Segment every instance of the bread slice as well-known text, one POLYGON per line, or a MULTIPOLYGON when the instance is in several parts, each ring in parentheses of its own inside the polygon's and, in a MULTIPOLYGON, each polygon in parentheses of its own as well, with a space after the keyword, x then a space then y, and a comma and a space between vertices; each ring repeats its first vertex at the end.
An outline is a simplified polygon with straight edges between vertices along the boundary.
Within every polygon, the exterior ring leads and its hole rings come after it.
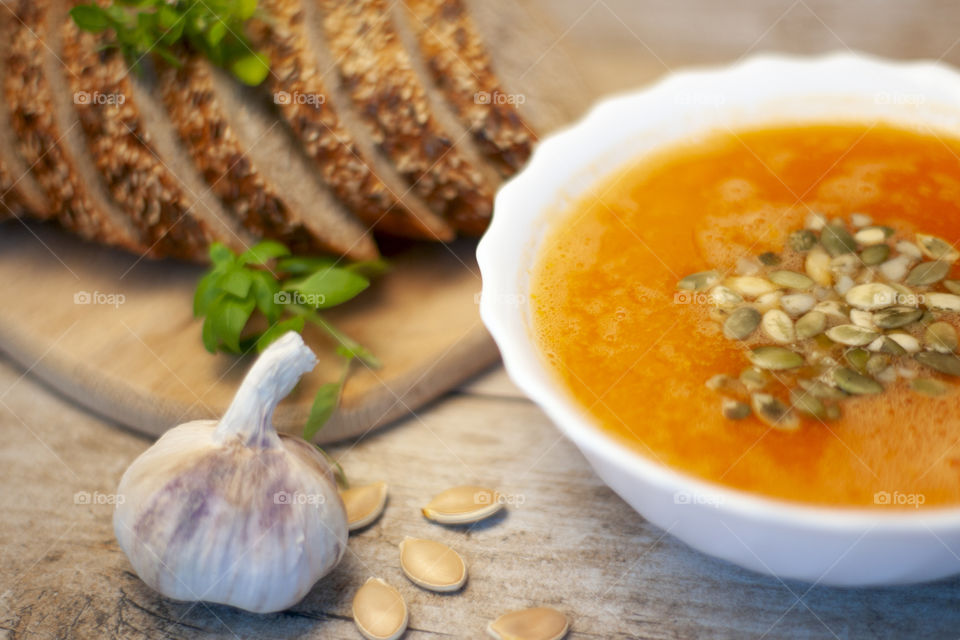
POLYGON ((16 15, 6 23, 9 45, 5 59, 4 94, 9 109, 18 152, 36 180, 44 189, 53 214, 62 225, 87 239, 141 253, 147 249, 126 217, 114 207, 86 153, 82 132, 73 109, 73 97, 62 74, 63 68, 59 58, 59 30, 50 26, 61 24, 68 10, 64 4, 45 0, 19 0, 6 4, 16 15))
POLYGON ((426 62, 431 76, 456 113, 470 131, 483 154, 505 176, 513 175, 523 166, 531 154, 536 135, 523 119, 516 105, 525 101, 524 94, 510 94, 505 91, 493 70, 489 54, 477 28, 461 0, 404 0, 406 18, 415 36, 416 45, 426 62))
POLYGON ((185 54, 184 64, 178 68, 167 66, 160 71, 160 81, 167 109, 192 157, 211 188, 247 227, 259 235, 282 239, 299 251, 321 250, 360 260, 374 258, 379 254, 370 232, 327 192, 313 166, 283 126, 264 93, 245 87, 196 54, 185 54))
POLYGON ((421 199, 405 193, 406 184, 375 151, 363 150, 341 121, 319 69, 317 59, 305 28, 301 0, 262 0, 258 6, 259 18, 251 21, 249 31, 255 46, 270 57, 271 71, 267 84, 284 120, 299 140, 331 190, 342 203, 369 226, 392 235, 431 240, 451 240, 455 232, 440 216, 435 215, 421 199))
POLYGON ((493 191, 482 169, 472 163, 435 117, 424 89, 411 65, 409 55, 398 38, 385 4, 382 0, 304 0, 305 16, 311 31, 324 40, 338 69, 342 89, 352 100, 354 110, 367 127, 371 136, 400 173, 435 211, 439 211, 459 231, 470 234, 481 234, 486 227, 491 216, 493 191))
POLYGON ((190 174, 195 170, 189 158, 170 153, 171 145, 157 145, 154 140, 172 137, 172 133, 164 134, 163 127, 172 128, 163 117, 163 112, 155 106, 151 109, 152 95, 132 80, 126 63, 117 48, 106 48, 106 38, 80 31, 68 16, 62 25, 63 58, 72 95, 86 98, 73 101, 94 162, 114 201, 133 223, 150 256, 176 258, 194 261, 206 261, 211 240, 218 240, 237 250, 250 246, 255 240, 252 235, 240 229, 196 176, 191 181, 190 174), (167 153, 159 153, 165 146, 167 153))

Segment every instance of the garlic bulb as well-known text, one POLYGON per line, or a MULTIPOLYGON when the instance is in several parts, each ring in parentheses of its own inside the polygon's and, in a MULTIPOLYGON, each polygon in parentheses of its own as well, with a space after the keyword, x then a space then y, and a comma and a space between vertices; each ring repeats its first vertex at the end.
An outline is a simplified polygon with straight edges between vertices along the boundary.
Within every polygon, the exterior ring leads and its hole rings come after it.
POLYGON ((277 433, 271 421, 276 404, 291 391, 301 376, 314 368, 317 360, 298 334, 290 332, 271 345, 251 368, 225 416, 219 421, 194 421, 171 429, 132 463, 121 479, 114 521, 115 537, 144 583, 166 596, 179 600, 216 602, 255 612, 275 612, 294 605, 342 559, 348 535, 345 510, 337 490, 332 470, 315 447, 300 438, 277 433))

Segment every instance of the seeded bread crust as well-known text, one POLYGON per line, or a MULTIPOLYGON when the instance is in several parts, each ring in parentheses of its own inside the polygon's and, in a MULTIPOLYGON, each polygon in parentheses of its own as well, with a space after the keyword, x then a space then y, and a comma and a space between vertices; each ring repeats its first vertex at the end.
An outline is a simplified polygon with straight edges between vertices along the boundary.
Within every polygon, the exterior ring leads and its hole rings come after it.
POLYGON ((292 210, 280 191, 259 170, 235 132, 226 114, 223 96, 218 96, 207 62, 194 55, 188 55, 180 68, 165 66, 160 71, 160 81, 166 107, 192 157, 210 187, 239 218, 247 228, 260 236, 280 240, 297 252, 324 251, 365 259, 376 255, 376 249, 371 240, 362 246, 351 245, 339 239, 343 234, 337 234, 292 210))
MULTIPOLYGON (((77 102, 76 110, 87 137, 88 147, 99 171, 116 203, 131 219, 151 257, 170 257, 192 261, 206 262, 210 244, 215 235, 210 226, 192 211, 193 202, 185 195, 176 178, 164 165, 151 145, 150 135, 143 125, 125 62, 117 50, 103 48, 103 38, 80 31, 69 18, 62 26, 64 60, 68 70, 67 77, 74 95, 101 96, 104 102, 94 99, 77 102)), ((216 237, 229 245, 237 246, 236 237, 216 237)))
POLYGON ((502 88, 499 80, 493 70, 490 58, 475 24, 460 0, 404 0, 417 43, 436 83, 465 126, 470 130, 482 153, 506 177, 514 174, 527 162, 537 138, 534 132, 523 119, 510 96, 502 88))
MULTIPOLYGON (((45 0, 20 0, 6 5, 13 10, 14 16, 9 22, 9 46, 5 59, 4 94, 10 110, 11 124, 17 140, 17 149, 33 175, 46 192, 51 204, 51 211, 63 226, 86 239, 141 252, 145 249, 129 229, 118 223, 90 194, 77 170, 73 159, 60 142, 70 131, 64 131, 57 121, 49 79, 46 75, 45 56, 52 55, 46 40, 49 32, 47 21, 52 5, 45 0)), ((68 127, 79 126, 75 123, 62 123, 68 127)))
POLYGON ((393 235, 430 240, 451 240, 454 234, 453 229, 424 205, 409 207, 375 172, 370 159, 364 157, 327 97, 329 93, 306 35, 301 0, 263 0, 258 7, 268 19, 251 21, 250 30, 254 43, 271 58, 271 72, 268 83, 281 115, 300 141, 307 154, 315 163, 325 181, 340 201, 369 226, 393 235))
POLYGON ((339 62, 338 69, 344 88, 352 98, 357 112, 371 129, 371 135, 398 170, 424 199, 459 231, 474 235, 482 233, 488 224, 492 209, 492 190, 475 167, 471 167, 432 115, 424 89, 411 66, 409 57, 388 17, 387 6, 380 0, 355 0, 351 2, 336 0, 315 0, 323 14, 323 30, 332 53, 339 62))

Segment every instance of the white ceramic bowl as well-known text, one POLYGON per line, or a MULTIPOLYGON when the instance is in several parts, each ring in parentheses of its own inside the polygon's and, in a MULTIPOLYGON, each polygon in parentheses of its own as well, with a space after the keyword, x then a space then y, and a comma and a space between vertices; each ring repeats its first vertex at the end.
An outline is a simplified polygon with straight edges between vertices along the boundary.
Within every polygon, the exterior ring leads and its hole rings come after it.
POLYGON ((546 229, 571 200, 630 160, 676 142, 726 128, 739 129, 771 124, 829 122, 884 122, 931 127, 960 138, 960 74, 939 63, 895 63, 859 55, 839 54, 813 58, 759 56, 726 68, 677 72, 645 89, 604 100, 578 123, 542 141, 527 167, 498 192, 492 225, 480 243, 478 255, 483 281, 481 316, 500 348, 509 375, 583 452, 601 478, 645 518, 698 550, 760 572, 816 583, 851 586, 922 582, 960 573, 960 508, 899 510, 809 507, 725 488, 665 467, 626 448, 592 422, 540 356, 531 336, 528 297, 529 273, 546 229))

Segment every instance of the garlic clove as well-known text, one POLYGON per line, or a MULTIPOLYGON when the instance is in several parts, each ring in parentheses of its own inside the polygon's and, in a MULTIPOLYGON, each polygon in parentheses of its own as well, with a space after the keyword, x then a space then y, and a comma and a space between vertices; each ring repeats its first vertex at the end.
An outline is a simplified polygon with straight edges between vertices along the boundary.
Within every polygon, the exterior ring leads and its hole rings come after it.
POLYGON ((464 524, 477 522, 493 515, 503 508, 503 501, 501 495, 495 491, 487 488, 467 485, 452 488, 442 492, 433 498, 422 510, 423 515, 429 519, 442 524, 464 524))
POLYGON ((467 581, 467 569, 463 558, 451 548, 441 543, 429 540, 406 537, 400 544, 400 565, 404 573, 414 584, 428 590, 439 592, 450 592, 459 590, 467 581))
POLYGON ((409 619, 406 603, 398 591, 381 579, 372 577, 357 591, 352 604, 352 612, 355 623, 362 635, 369 640, 397 640, 406 630, 409 619))
POLYGON ((560 640, 569 632, 569 622, 564 614, 550 607, 535 607, 528 609, 515 611, 502 615, 488 625, 488 635, 498 640, 560 640))
POLYGON ((217 602, 254 612, 275 612, 296 604, 319 579, 335 567, 345 551, 347 536, 346 513, 337 491, 332 470, 316 448, 300 438, 277 434, 271 421, 275 405, 292 389, 301 375, 313 368, 316 359, 297 333, 290 332, 271 345, 252 366, 223 420, 191 422, 171 429, 132 463, 121 479, 114 519, 115 536, 137 573, 149 587, 176 600, 217 602))
POLYGON ((373 484, 343 490, 340 494, 346 509, 348 528, 351 532, 367 526, 376 520, 383 512, 386 504, 388 489, 386 482, 378 482, 373 484))

